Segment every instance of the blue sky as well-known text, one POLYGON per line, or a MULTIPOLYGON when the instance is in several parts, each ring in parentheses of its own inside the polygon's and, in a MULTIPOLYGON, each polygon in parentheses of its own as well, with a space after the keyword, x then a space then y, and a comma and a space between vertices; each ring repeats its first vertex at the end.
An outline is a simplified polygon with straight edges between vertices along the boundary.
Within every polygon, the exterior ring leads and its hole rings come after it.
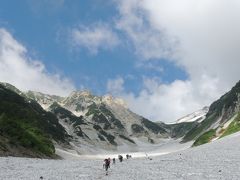
POLYGON ((170 83, 176 79, 186 79, 187 75, 184 71, 168 61, 156 61, 151 64, 164 70, 160 72, 152 68, 148 68, 144 65, 149 63, 150 62, 144 62, 140 56, 136 55, 134 47, 124 34, 113 27, 114 31, 121 39, 121 44, 116 48, 104 50, 99 50, 97 54, 93 54, 87 49, 83 47, 72 48, 68 46, 67 33, 68 30, 79 26, 89 26, 99 22, 112 24, 109 26, 114 26, 115 19, 119 16, 114 2, 101 0, 93 1, 94 0, 86 1, 55 1, 53 0, 49 2, 45 1, 40 2, 27 0, 21 1, 1 1, 0 18, 1 26, 9 30, 17 40, 26 46, 31 56, 41 60, 45 65, 48 71, 53 73, 58 72, 71 79, 78 89, 83 87, 101 95, 107 92, 106 86, 108 79, 114 79, 120 76, 124 78, 126 91, 130 91, 138 94, 143 85, 143 77, 158 77, 160 81, 170 83), (143 64, 142 66, 138 66, 139 62, 143 64), (126 78, 131 75, 132 78, 126 78))
POLYGON ((197 2, 190 0, 71 0, 1 0, 0 5, 0 81, 8 82, 25 91, 30 90, 40 91, 45 93, 66 96, 72 91, 78 89, 87 89, 98 95, 110 93, 125 100, 131 110, 155 121, 171 122, 185 115, 210 104, 233 86, 239 79, 240 53, 239 49, 240 39, 239 33, 240 29, 240 2, 235 0, 197 0, 197 2))

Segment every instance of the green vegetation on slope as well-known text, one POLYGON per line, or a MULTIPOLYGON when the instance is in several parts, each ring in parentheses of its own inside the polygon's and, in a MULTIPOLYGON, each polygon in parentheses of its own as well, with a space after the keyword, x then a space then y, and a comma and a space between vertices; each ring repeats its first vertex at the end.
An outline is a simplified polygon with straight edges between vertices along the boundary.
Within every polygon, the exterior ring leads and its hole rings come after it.
POLYGON ((210 128, 212 124, 214 124, 221 116, 221 120, 222 119, 220 123, 224 123, 225 122, 232 117, 236 112, 236 106, 238 101, 238 97, 240 93, 240 80, 229 92, 224 95, 218 100, 211 104, 209 111, 206 116, 206 119, 202 121, 199 125, 194 128, 185 135, 182 142, 185 142, 196 139, 197 138, 203 134, 206 130, 210 128))
POLYGON ((96 130, 101 134, 99 136, 102 141, 105 141, 105 137, 106 138, 108 142, 115 146, 118 144, 115 142, 115 137, 112 135, 108 133, 101 128, 101 126, 95 124, 94 123, 93 128, 96 130))
POLYGON ((179 138, 183 137, 190 131, 198 125, 199 125, 199 123, 195 121, 193 122, 185 122, 174 124, 169 124, 157 123, 160 125, 164 127, 169 133, 172 138, 179 138))
POLYGON ((68 110, 62 107, 56 102, 54 102, 49 108, 51 112, 61 119, 67 119, 72 123, 73 123, 74 128, 75 127, 83 124, 86 124, 86 121, 85 123, 82 116, 79 116, 81 117, 76 116, 71 112, 68 110))
MULTIPOLYGON (((67 137, 66 133, 62 126, 58 123, 58 119, 51 113, 44 111, 39 104, 34 101, 31 101, 0 85, 0 141, 4 142, 6 152, 7 151, 14 147, 14 153, 20 149, 26 149, 28 152, 31 151, 31 157, 34 154, 49 156, 53 155, 55 151, 53 144, 51 140, 52 139, 59 142, 65 142, 65 138, 67 137)), ((28 156, 30 154, 22 152, 24 154, 28 156)))
POLYGON ((240 81, 230 90, 232 91, 230 91, 224 95, 218 100, 213 103, 212 104, 209 109, 209 113, 207 114, 210 114, 214 112, 219 116, 222 114, 222 110, 225 109, 227 109, 231 107, 235 107, 236 103, 238 100, 238 96, 240 92, 240 81))
POLYGON ((168 134, 166 130, 158 125, 158 124, 148 120, 149 119, 142 118, 141 121, 142 124, 151 131, 156 134, 160 133, 163 134, 168 134))
POLYGON ((216 118, 216 114, 215 113, 210 115, 207 118, 198 125, 191 129, 184 137, 182 141, 185 142, 192 140, 198 137, 203 132, 208 128, 215 122, 216 118))
POLYGON ((23 148, 31 149, 36 152, 38 153, 42 153, 48 156, 50 156, 54 154, 55 150, 53 145, 51 141, 47 135, 43 133, 40 129, 26 122, 22 121, 18 121, 14 119, 8 118, 6 115, 2 114, 0 118, 0 134, 3 136, 7 136, 8 138, 8 142, 12 145, 18 146, 19 145, 25 147, 23 148))
POLYGON ((240 111, 237 116, 230 124, 224 132, 222 136, 220 137, 223 137, 234 133, 240 131, 240 111))
POLYGON ((209 142, 214 138, 216 134, 216 130, 212 129, 206 132, 196 139, 196 140, 193 145, 194 146, 198 146, 209 142))
POLYGON ((96 103, 94 103, 90 105, 89 108, 88 113, 87 111, 86 116, 88 116, 93 115, 92 119, 95 123, 99 124, 103 124, 104 125, 104 129, 107 130, 111 129, 116 127, 117 128, 121 130, 125 128, 124 127, 121 122, 121 121, 116 118, 115 117, 111 111, 107 109, 105 105, 103 104, 101 104, 97 106, 96 103))

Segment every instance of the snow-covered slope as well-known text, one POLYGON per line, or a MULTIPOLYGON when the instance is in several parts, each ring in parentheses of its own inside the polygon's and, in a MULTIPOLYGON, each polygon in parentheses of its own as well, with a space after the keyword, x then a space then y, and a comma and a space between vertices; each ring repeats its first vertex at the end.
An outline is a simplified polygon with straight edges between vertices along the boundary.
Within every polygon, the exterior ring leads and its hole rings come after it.
POLYGON ((200 123, 201 122, 205 119, 207 112, 209 111, 209 107, 204 107, 203 109, 196 111, 193 113, 187 115, 177 120, 175 123, 191 122, 196 121, 200 123))
POLYGON ((115 165, 112 164, 107 177, 102 167, 103 160, 81 158, 73 160, 46 160, 38 159, 18 158, 8 157, 0 158, 0 179, 16 180, 21 179, 26 179, 33 180, 41 178, 55 180, 59 179, 66 180, 93 180, 100 179, 123 180, 123 179, 130 180, 157 180, 161 179, 166 180, 202 180, 207 179, 216 180, 225 179, 238 180, 240 176, 240 170, 239 172, 240 162, 239 150, 240 148, 240 134, 238 133, 216 141, 196 148, 192 148, 178 152, 173 153, 156 157, 151 157, 151 154, 147 154, 150 158, 123 159, 125 160, 121 163, 117 161, 115 165))

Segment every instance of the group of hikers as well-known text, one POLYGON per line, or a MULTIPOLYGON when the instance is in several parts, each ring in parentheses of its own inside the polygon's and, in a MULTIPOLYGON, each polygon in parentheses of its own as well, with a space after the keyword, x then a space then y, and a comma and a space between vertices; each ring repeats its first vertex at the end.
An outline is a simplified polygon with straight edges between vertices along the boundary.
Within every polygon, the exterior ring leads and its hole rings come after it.
MULTIPOLYGON (((111 160, 110 158, 106 158, 108 159, 104 159, 103 166, 104 170, 105 168, 106 174, 107 176, 108 174, 108 169, 110 168, 111 160)), ((123 156, 122 155, 118 155, 119 162, 122 162, 123 160, 123 156)), ((116 159, 114 157, 112 160, 113 165, 114 164, 116 163, 116 159)), ((128 159, 132 157, 132 156, 127 154, 126 157, 126 159, 128 159)))

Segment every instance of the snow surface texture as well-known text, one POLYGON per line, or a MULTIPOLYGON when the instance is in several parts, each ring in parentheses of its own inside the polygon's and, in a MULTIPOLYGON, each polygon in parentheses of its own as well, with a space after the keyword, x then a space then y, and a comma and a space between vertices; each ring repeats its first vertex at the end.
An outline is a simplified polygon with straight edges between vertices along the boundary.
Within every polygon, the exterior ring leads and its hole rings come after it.
POLYGON ((21 179, 28 180, 35 179, 40 179, 41 175, 43 179, 54 180, 78 180, 95 180, 99 179, 114 180, 149 180, 153 179, 160 180, 158 179, 176 180, 202 180, 207 179, 216 180, 225 179, 238 180, 240 176, 240 158, 239 154, 240 144, 240 132, 205 145, 165 155, 154 157, 149 156, 144 158, 126 159, 121 163, 117 160, 116 165, 111 165, 108 176, 106 176, 102 166, 103 160, 91 159, 61 160, 46 160, 8 157, 0 158, 0 179, 6 180, 21 179))
MULTIPOLYGON (((56 154, 63 158, 64 159, 77 159, 75 158, 81 159, 85 158, 94 159, 104 159, 109 157, 112 158, 116 157, 120 154, 126 157, 126 154, 130 154, 135 158, 147 157, 146 156, 146 154, 153 156, 157 156, 174 152, 182 150, 187 149, 194 143, 192 142, 185 143, 183 144, 178 142, 181 140, 177 140, 169 139, 167 140, 163 143, 151 145, 147 144, 136 139, 133 140, 138 143, 138 148, 137 146, 136 151, 132 152, 127 151, 128 147, 124 146, 120 146, 118 150, 119 151, 104 151, 101 149, 95 149, 95 155, 88 153, 83 154, 85 155, 79 155, 76 151, 67 149, 63 149, 60 147, 56 148, 56 154)), ((82 146, 83 150, 84 148, 86 153, 88 149, 89 151, 93 149, 93 146, 91 149, 87 146, 82 146)))
POLYGON ((205 119, 207 112, 208 114, 209 108, 210 107, 204 107, 203 109, 196 111, 195 112, 185 116, 179 119, 175 122, 169 124, 181 123, 186 122, 191 122, 196 121, 200 123, 201 122, 205 119))

